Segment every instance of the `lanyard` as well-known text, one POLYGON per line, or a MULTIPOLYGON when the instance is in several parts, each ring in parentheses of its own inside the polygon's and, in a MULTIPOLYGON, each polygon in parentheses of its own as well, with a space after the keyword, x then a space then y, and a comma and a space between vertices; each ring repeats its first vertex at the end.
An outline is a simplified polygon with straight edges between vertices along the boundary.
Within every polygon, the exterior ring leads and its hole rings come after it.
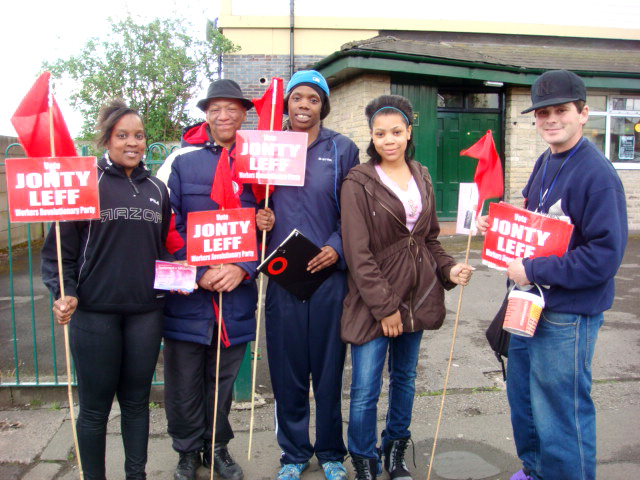
POLYGON ((547 169, 549 161, 548 157, 544 167, 542 181, 539 194, 538 212, 542 212, 544 204, 550 193, 554 187, 557 179, 561 171, 565 165, 578 149, 585 138, 581 138, 579 142, 570 150, 568 154, 563 161, 560 167, 556 173, 548 189, 543 193, 546 177, 547 169))

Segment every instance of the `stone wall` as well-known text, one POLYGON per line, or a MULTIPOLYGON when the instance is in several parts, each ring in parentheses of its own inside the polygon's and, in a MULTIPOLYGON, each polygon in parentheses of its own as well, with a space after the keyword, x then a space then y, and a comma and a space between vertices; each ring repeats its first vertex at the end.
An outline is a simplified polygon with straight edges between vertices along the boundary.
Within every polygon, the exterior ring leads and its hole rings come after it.
POLYGON ((360 76, 341 84, 331 90, 331 113, 324 122, 327 127, 335 130, 353 140, 360 150, 360 162, 367 162, 366 150, 370 140, 370 132, 364 111, 367 104, 377 96, 390 93, 391 85, 389 75, 376 75, 370 74, 360 76))

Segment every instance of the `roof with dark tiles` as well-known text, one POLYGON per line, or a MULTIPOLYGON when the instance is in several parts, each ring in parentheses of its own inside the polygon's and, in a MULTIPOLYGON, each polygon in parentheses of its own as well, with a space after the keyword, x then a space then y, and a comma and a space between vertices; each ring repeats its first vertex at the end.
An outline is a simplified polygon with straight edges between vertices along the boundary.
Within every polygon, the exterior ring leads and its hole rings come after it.
POLYGON ((382 35, 365 40, 348 43, 341 48, 344 53, 350 50, 381 52, 471 62, 480 64, 506 66, 516 68, 544 70, 562 68, 576 71, 591 72, 610 72, 640 74, 640 41, 562 38, 558 37, 543 37, 509 36, 474 34, 451 34, 431 32, 393 32, 392 36, 381 31, 382 35))

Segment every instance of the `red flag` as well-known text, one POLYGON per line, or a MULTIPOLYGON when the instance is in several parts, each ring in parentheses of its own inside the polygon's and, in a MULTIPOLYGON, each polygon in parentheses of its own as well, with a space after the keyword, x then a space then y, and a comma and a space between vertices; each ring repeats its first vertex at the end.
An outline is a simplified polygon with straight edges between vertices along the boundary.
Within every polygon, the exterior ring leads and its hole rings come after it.
POLYGON ((460 152, 460 155, 470 156, 479 160, 476 170, 474 180, 477 186, 479 194, 478 205, 476 211, 476 215, 480 215, 484 201, 490 198, 494 198, 501 197, 504 192, 504 187, 502 167, 500 158, 497 152, 491 130, 488 130, 484 136, 472 146, 460 152))
POLYGON ((211 193, 211 199, 218 204, 221 209, 237 208, 241 208, 241 204, 239 196, 239 186, 238 182, 232 179, 228 150, 223 148, 222 153, 218 161, 211 193))
MULTIPOLYGON (((256 184, 252 184, 252 190, 254 194, 257 204, 259 204, 266 199, 266 189, 266 185, 256 184)), ((275 189, 275 185, 268 185, 270 197, 275 189)))
POLYGON ((274 77, 269 87, 261 98, 253 98, 252 101, 259 116, 258 130, 282 130, 283 111, 284 105, 283 82, 282 78, 274 77))
MULTIPOLYGON (((48 100, 50 72, 44 72, 36 81, 18 107, 11 119, 20 141, 28 157, 50 157, 54 155, 51 151, 49 104, 48 100)), ((57 103, 53 97, 53 119, 54 127, 53 131, 55 150, 55 156, 77 156, 74 144, 57 103)))

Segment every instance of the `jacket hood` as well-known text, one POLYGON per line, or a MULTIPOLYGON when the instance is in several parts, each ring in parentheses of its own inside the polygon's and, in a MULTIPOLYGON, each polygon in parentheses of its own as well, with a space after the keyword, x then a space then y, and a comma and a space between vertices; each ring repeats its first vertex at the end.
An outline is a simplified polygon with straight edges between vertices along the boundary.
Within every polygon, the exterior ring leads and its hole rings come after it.
MULTIPOLYGON (((126 178, 128 177, 122 166, 112 162, 107 152, 98 163, 98 167, 106 173, 112 175, 126 178)), ((142 160, 135 168, 131 174, 130 179, 139 182, 148 177, 152 174, 142 160)))
POLYGON ((183 133, 181 141, 181 147, 192 146, 203 146, 211 141, 207 122, 202 122, 183 128, 183 133))

